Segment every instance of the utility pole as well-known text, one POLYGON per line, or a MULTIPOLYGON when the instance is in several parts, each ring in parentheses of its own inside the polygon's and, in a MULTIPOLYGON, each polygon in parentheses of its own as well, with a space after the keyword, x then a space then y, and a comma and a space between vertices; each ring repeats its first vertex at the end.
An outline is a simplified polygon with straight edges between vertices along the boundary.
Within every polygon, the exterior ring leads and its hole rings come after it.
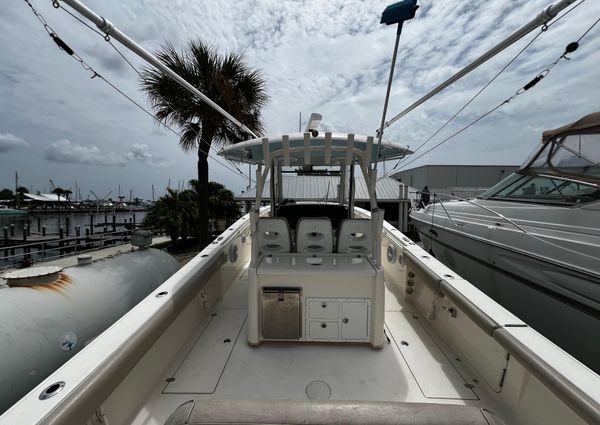
POLYGON ((154 203, 155 199, 155 193, 154 186, 152 183, 152 200, 154 203))
POLYGON ((17 193, 18 185, 18 173, 19 172, 15 171, 15 194, 17 193))

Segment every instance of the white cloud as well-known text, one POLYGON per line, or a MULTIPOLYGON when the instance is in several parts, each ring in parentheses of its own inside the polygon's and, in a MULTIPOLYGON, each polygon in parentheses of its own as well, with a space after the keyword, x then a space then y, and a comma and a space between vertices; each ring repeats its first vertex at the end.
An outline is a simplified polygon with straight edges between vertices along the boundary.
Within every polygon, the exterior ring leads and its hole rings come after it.
POLYGON ((27 142, 21 138, 9 133, 0 134, 0 153, 6 152, 20 147, 26 147, 30 145, 27 142))
POLYGON ((160 156, 154 156, 150 151, 149 145, 145 144, 135 143, 131 145, 128 152, 122 155, 114 152, 102 152, 96 145, 82 145, 74 143, 66 139, 62 139, 49 145, 44 152, 44 158, 49 161, 63 163, 72 163, 96 165, 107 166, 118 166, 122 167, 133 162, 139 162, 157 168, 161 168, 173 165, 173 161, 160 156))
MULTIPOLYGON (((267 134, 294 131, 298 126, 298 111, 306 121, 311 112, 322 112, 326 128, 363 134, 373 134, 381 116, 395 33, 394 29, 378 24, 387 1, 332 0, 325 2, 317 0, 223 0, 216 8, 211 0, 165 2, 160 0, 130 1, 105 0, 91 5, 96 11, 153 52, 167 39, 182 49, 188 40, 199 38, 216 46, 220 52, 244 51, 250 65, 262 69, 272 103, 263 111, 267 134)), ((180 152, 177 137, 154 125, 150 118, 97 78, 92 79, 76 62, 55 47, 28 7, 9 1, 0 16, 0 121, 0 128, 10 128, 34 146, 39 134, 50 140, 87 141, 78 154, 91 163, 153 166, 152 183, 163 185, 169 180, 189 179, 196 174, 195 156, 180 152), (131 140, 124 146, 106 141, 131 140)), ((388 113, 388 119, 542 11, 552 0, 446 0, 422 2, 415 18, 404 26, 388 113)), ((539 140, 540 130, 560 126, 598 109, 600 69, 600 26, 596 26, 583 40, 570 61, 563 61, 537 86, 435 151, 412 164, 521 162, 539 140)), ((552 26, 472 104, 422 150, 432 146, 514 93, 561 54, 566 44, 579 38, 600 14, 600 2, 587 1, 552 26)), ((473 95, 533 37, 533 33, 386 130, 386 138, 416 148, 473 95)), ((41 2, 38 8, 63 39, 103 75, 139 103, 147 106, 145 95, 139 89, 139 78, 102 39, 47 3, 41 2)), ((149 173, 132 173, 128 168, 114 167, 114 173, 88 173, 90 185, 106 185, 107 191, 126 179, 148 191, 149 173)), ((14 168, 32 173, 32 184, 42 184, 57 171, 34 156, 15 160, 14 168)), ((238 191, 245 187, 246 180, 211 161, 210 177, 238 191)), ((9 180, 13 171, 0 166, 0 179, 9 180)), ((142 62, 124 48, 119 48, 136 66, 142 62)), ((71 145, 62 150, 78 151, 71 145)))
POLYGON ((146 144, 135 143, 131 145, 131 146, 127 156, 128 159, 134 161, 139 161, 147 164, 153 167, 160 168, 168 167, 174 164, 174 162, 164 157, 158 156, 154 156, 150 151, 150 147, 146 144))
POLYGON ((77 144, 72 142, 67 139, 63 139, 49 145, 44 152, 44 158, 52 162, 69 163, 75 163, 96 165, 125 166, 128 161, 126 157, 120 156, 114 153, 104 153, 96 146, 92 145, 86 146, 77 144))

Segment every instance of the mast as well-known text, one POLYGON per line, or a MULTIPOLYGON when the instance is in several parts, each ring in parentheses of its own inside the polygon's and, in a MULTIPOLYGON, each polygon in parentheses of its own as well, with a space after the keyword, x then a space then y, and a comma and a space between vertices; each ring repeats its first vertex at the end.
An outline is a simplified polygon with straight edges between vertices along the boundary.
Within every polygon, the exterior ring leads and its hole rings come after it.
POLYGON ((528 23, 523 26, 508 37, 448 79, 439 85, 424 96, 385 123, 383 129, 387 128, 404 116, 431 98, 487 61, 541 25, 545 25, 555 17, 561 11, 577 0, 560 0, 557 4, 549 6, 528 23))
POLYGON ((79 1, 77 0, 61 0, 67 4, 96 25, 102 32, 118 41, 125 47, 172 79, 195 96, 197 96, 219 113, 233 123, 242 130, 253 137, 258 139, 258 136, 244 124, 238 120, 201 92, 165 65, 155 56, 146 50, 122 32, 106 19, 98 15, 79 1))

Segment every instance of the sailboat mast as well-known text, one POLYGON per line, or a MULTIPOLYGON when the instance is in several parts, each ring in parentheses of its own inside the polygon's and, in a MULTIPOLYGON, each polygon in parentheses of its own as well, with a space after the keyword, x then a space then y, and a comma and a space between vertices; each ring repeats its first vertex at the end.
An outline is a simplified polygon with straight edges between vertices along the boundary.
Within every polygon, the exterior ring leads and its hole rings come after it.
POLYGON ((255 138, 259 137, 243 123, 239 121, 204 94, 161 62, 160 60, 122 32, 106 19, 98 15, 78 0, 61 0, 96 25, 102 32, 118 41, 125 47, 172 79, 195 96, 197 96, 219 113, 245 132, 255 138))

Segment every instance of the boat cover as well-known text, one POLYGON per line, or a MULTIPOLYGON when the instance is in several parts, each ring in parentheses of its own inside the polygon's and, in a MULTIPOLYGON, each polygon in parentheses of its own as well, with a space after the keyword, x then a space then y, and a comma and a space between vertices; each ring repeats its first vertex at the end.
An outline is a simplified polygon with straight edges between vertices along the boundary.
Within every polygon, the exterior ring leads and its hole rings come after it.
POLYGON ((548 130, 543 133, 542 139, 542 143, 546 143, 551 139, 557 136, 578 133, 600 133, 600 112, 596 112, 585 116, 582 118, 574 122, 552 130, 548 130))
POLYGON ((537 148, 517 173, 532 175, 538 174, 576 180, 600 185, 600 111, 588 115, 575 122, 556 129, 544 132, 541 146, 537 148))

